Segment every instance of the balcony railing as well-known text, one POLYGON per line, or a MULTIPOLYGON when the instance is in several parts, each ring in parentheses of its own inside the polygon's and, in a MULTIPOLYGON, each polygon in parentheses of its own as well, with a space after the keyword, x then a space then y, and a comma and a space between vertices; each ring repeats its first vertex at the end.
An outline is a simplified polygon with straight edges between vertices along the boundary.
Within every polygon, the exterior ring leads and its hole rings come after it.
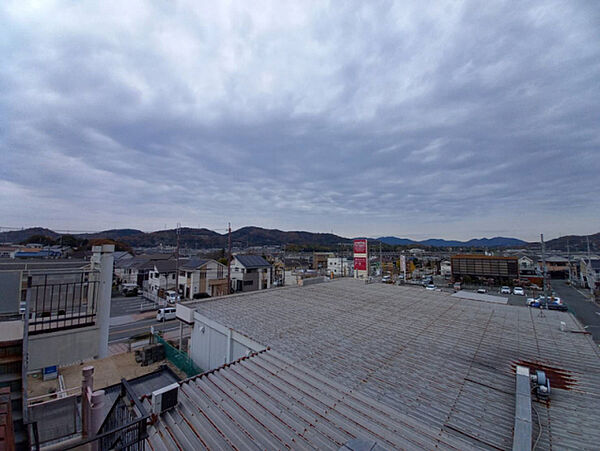
POLYGON ((53 273, 33 276, 26 290, 26 295, 29 299, 29 334, 33 335, 46 332, 94 325, 96 318, 99 286, 100 282, 97 271, 82 271, 53 273))

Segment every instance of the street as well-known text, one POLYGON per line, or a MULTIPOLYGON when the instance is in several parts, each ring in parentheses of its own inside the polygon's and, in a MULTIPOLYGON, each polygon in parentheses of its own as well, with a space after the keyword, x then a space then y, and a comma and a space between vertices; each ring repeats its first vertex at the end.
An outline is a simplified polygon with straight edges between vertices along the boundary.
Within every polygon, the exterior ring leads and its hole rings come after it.
POLYGON ((136 320, 132 317, 132 321, 125 324, 116 325, 110 327, 109 338, 109 343, 124 341, 133 336, 144 333, 150 332, 150 326, 153 325, 156 331, 161 331, 165 332, 167 331, 179 329, 179 322, 176 320, 172 320, 164 322, 158 322, 155 317, 142 320, 136 320))
POLYGON ((124 296, 113 296, 111 300, 111 311, 110 316, 113 317, 121 316, 131 314, 140 313, 140 308, 141 304, 148 305, 151 303, 140 296, 122 297, 124 296))
POLYGON ((574 288, 566 284, 565 280, 551 280, 552 287, 558 296, 562 298, 563 302, 568 306, 569 310, 586 328, 591 333, 593 338, 596 343, 600 343, 600 308, 593 302, 589 300, 574 288))
POLYGON ((109 343, 124 341, 136 335, 149 332, 152 325, 155 326, 155 330, 159 330, 164 332, 174 330, 179 328, 179 324, 177 320, 171 320, 163 323, 156 320, 156 314, 158 307, 145 312, 140 311, 141 304, 149 305, 149 302, 140 296, 136 296, 128 297, 118 296, 111 299, 111 323, 109 335, 109 343))

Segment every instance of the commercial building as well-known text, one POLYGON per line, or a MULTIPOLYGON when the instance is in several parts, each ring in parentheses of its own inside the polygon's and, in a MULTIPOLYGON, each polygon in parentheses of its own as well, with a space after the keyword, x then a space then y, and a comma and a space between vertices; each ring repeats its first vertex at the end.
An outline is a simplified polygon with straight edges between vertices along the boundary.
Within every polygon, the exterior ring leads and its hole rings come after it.
MULTIPOLYGON (((177 306, 178 317, 193 325, 190 354, 195 363, 209 371, 179 385, 178 407, 160 414, 148 431, 151 449, 220 449, 226 444, 233 447, 339 449, 351 439, 361 439, 386 449, 512 449, 517 421, 529 422, 529 446, 535 441, 538 449, 592 449, 600 442, 599 412, 600 355, 590 336, 570 313, 545 310, 543 316, 524 307, 457 298, 445 293, 341 278, 335 281, 306 286, 235 295, 177 306), (553 387, 549 402, 531 396, 527 385, 528 414, 516 409, 517 399, 515 367, 545 371, 553 387)), ((146 411, 156 408, 149 397, 145 398, 146 411)))
MULTIPOLYGON (((569 259, 564 257, 558 256, 550 256, 545 259, 546 263, 546 269, 548 277, 555 279, 567 279, 569 275, 569 259)), ((543 273, 543 259, 539 259, 538 264, 539 268, 543 273)))
POLYGON ((332 274, 336 277, 345 277, 354 275, 353 263, 353 259, 349 258, 339 257, 329 257, 327 260, 327 271, 328 275, 332 274))
POLYGON ((313 252, 312 263, 312 269, 317 270, 326 270, 328 266, 328 259, 334 257, 334 254, 331 252, 313 252))
POLYGON ((519 278, 519 262, 517 257, 513 257, 491 256, 475 254, 459 254, 451 257, 452 276, 454 280, 459 281, 468 279, 477 280, 486 280, 493 279, 495 283, 506 283, 519 278))

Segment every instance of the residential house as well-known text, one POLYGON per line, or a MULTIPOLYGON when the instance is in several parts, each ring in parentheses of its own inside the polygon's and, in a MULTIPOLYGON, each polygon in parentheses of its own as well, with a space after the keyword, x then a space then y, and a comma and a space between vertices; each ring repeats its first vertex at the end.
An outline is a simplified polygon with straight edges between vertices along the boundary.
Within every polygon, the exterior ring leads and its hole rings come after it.
POLYGON ((231 263, 231 277, 232 289, 236 292, 243 292, 267 289, 271 287, 272 265, 261 256, 251 255, 235 255, 231 263))
POLYGON ((115 269, 115 278, 118 283, 134 283, 144 289, 148 289, 149 274, 154 268, 154 262, 161 260, 168 260, 173 258, 171 254, 155 254, 151 255, 144 255, 127 258, 123 256, 118 260, 116 260, 114 265, 115 269))
POLYGON ((527 271, 527 270, 531 270, 535 268, 535 261, 531 258, 527 256, 521 256, 518 261, 519 263, 519 269, 527 271))
MULTIPOLYGON (((148 291, 153 294, 158 295, 161 290, 176 290, 177 286, 176 273, 177 262, 174 258, 169 260, 156 260, 152 262, 153 268, 149 271, 148 286, 148 291)), ((181 266, 185 264, 187 260, 180 259, 179 264, 181 266)))
POLYGON ((179 291, 184 299, 195 299, 208 296, 219 296, 227 294, 227 267, 224 265, 214 260, 208 259, 193 258, 180 265, 179 272, 179 291))
POLYGON ((594 259, 582 258, 580 261, 580 267, 581 285, 586 288, 590 288, 592 291, 596 290, 600 290, 600 259, 594 259))

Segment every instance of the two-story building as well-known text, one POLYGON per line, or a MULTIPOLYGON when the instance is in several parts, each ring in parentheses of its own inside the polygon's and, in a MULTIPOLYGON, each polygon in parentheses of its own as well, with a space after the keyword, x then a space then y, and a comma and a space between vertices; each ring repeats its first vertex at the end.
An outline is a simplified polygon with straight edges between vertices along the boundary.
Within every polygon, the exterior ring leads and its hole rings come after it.
POLYGON ((231 263, 231 280, 233 292, 241 292, 252 291, 266 289, 270 288, 271 284, 272 270, 272 265, 261 256, 251 255, 235 255, 231 263))
MULTIPOLYGON (((174 260, 157 260, 152 262, 153 267, 149 272, 148 287, 148 291, 152 294, 158 295, 161 290, 177 290, 177 281, 176 272, 177 262, 174 260)), ((180 259, 179 264, 181 266, 185 264, 185 260, 180 259)))
POLYGON ((217 261, 210 259, 193 258, 180 265, 179 272, 179 291, 184 299, 195 299, 208 296, 219 296, 227 294, 227 267, 217 261))
MULTIPOLYGON (((569 274, 569 261, 567 258, 559 256, 551 256, 545 259, 546 263, 546 268, 547 274, 550 278, 555 279, 567 279, 569 274)), ((543 259, 537 262, 541 270, 543 273, 543 259)))
POLYGON ((327 260, 327 271, 328 275, 332 274, 336 277, 341 277, 352 276, 354 272, 353 269, 353 259, 341 257, 329 257, 327 260))

